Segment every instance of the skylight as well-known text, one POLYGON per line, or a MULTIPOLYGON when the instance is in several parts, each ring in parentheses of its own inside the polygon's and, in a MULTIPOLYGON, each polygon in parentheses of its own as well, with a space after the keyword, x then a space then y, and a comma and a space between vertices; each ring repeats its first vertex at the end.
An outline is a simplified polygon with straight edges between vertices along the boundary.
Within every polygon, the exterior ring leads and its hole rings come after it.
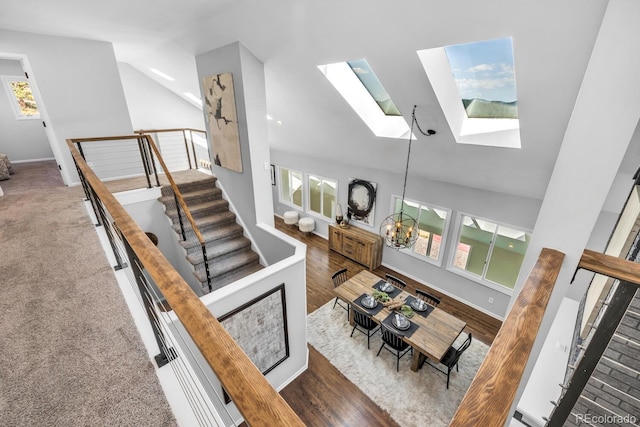
POLYGON ((468 117, 473 118, 494 118, 517 119, 517 103, 512 43, 510 38, 492 40, 444 47, 459 94, 468 117))
POLYGON ((391 138, 407 138, 410 132, 409 126, 365 59, 346 62, 342 62, 318 66, 319 69, 376 136, 391 138))
POLYGON ((521 148, 517 107, 514 59, 511 38, 499 39, 423 50, 416 52, 429 79, 457 143, 510 148, 521 148))
POLYGON ((399 116, 401 115, 399 111, 375 74, 365 59, 359 59, 361 60, 347 61, 347 63, 357 77, 364 86, 375 101, 386 115, 395 116, 399 116))

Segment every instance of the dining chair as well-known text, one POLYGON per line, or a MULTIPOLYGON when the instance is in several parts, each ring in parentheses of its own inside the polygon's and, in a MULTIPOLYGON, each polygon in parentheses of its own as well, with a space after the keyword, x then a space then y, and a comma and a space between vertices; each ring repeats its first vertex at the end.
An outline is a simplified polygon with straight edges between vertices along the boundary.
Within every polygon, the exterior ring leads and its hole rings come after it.
POLYGON ((431 294, 426 292, 419 289, 416 289, 416 297, 432 305, 433 306, 438 306, 440 302, 441 302, 439 298, 431 294))
POLYGON ((363 334, 367 335, 367 346, 370 350, 370 339, 380 328, 378 324, 374 321, 370 315, 362 311, 355 305, 352 305, 354 325, 350 336, 353 337, 353 333, 357 330, 363 334))
POLYGON ((386 281, 397 287, 401 289, 403 289, 406 287, 406 283, 402 280, 390 274, 386 274, 386 281))
POLYGON ((440 363, 446 367, 446 371, 433 364, 427 359, 425 359, 426 362, 440 372, 447 375, 447 390, 449 387, 450 374, 454 367, 459 371, 458 366, 459 359, 462 354, 468 349, 471 344, 472 339, 472 335, 470 332, 467 339, 462 343, 458 349, 451 346, 445 354, 440 363))
MULTIPOLYGON (((332 274, 332 279, 334 287, 335 288, 339 286, 347 280, 347 274, 348 268, 344 268, 337 271, 332 274)), ((347 317, 349 317, 350 304, 346 303, 342 301, 337 297, 336 297, 334 302, 333 309, 335 309, 336 304, 338 305, 347 311, 347 317)))
POLYGON ((399 363, 401 358, 406 354, 410 352, 413 354, 413 348, 409 344, 402 340, 402 337, 394 333, 390 329, 383 325, 381 325, 382 337, 383 342, 376 356, 380 356, 379 355, 383 348, 390 352, 396 356, 396 367, 398 373, 399 369, 399 363))

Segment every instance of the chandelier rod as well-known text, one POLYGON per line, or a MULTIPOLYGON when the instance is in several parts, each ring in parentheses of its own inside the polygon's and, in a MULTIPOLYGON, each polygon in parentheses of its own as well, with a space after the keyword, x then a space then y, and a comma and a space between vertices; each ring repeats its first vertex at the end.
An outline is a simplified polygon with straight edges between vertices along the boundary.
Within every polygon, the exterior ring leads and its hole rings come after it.
POLYGON ((408 151, 406 164, 405 171, 403 187, 403 191, 401 203, 401 207, 400 212, 402 213, 403 211, 405 195, 406 190, 406 186, 410 156, 411 147, 413 135, 413 131, 414 125, 416 121, 415 114, 416 106, 415 104, 412 113, 412 121, 409 139, 408 151))

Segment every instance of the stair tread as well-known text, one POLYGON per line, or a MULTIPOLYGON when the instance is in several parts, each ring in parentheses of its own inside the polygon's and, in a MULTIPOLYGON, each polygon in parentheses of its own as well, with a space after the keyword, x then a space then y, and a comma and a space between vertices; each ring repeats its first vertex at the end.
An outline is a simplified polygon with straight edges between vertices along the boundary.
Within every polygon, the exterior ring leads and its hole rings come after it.
MULTIPOLYGON (((206 246, 207 256, 209 261, 218 260, 216 259, 229 255, 229 256, 234 252, 249 247, 251 244, 250 240, 240 234, 237 238, 228 239, 221 242, 209 242, 206 246)), ((201 250, 188 255, 187 258, 192 264, 198 264, 203 262, 203 258, 201 250)))
MULTIPOLYGON (((198 228, 203 236, 210 228, 219 228, 224 226, 229 223, 234 222, 235 224, 235 214, 227 210, 228 211, 215 212, 211 212, 204 215, 194 216, 193 218, 198 228)), ((177 232, 180 230, 178 221, 176 216, 174 223, 174 228, 177 232)), ((185 219, 184 223, 189 222, 185 219)))
MULTIPOLYGON (((216 199, 221 198, 222 192, 219 188, 202 188, 196 190, 184 192, 181 189, 180 193, 182 194, 184 200, 188 201, 208 198, 211 199, 216 199)), ((159 199, 162 203, 169 204, 173 204, 175 200, 174 201, 174 196, 172 191, 167 194, 163 194, 159 199)))
MULTIPOLYGON (((235 235, 242 234, 243 230, 241 226, 236 223, 230 223, 221 227, 213 228, 209 228, 205 230, 200 230, 203 238, 207 244, 213 243, 216 241, 220 241, 234 236, 235 235)), ((181 245, 187 249, 197 246, 200 246, 199 242, 195 241, 180 241, 181 245)))
MULTIPOLYGON (((228 203, 226 200, 219 198, 221 199, 216 199, 203 201, 198 203, 187 203, 187 206, 192 215, 201 215, 205 213, 210 211, 212 213, 217 212, 224 211, 228 210, 228 203)), ((177 210, 174 203, 169 206, 165 205, 167 207, 165 211, 166 215, 172 218, 177 218, 177 210)))

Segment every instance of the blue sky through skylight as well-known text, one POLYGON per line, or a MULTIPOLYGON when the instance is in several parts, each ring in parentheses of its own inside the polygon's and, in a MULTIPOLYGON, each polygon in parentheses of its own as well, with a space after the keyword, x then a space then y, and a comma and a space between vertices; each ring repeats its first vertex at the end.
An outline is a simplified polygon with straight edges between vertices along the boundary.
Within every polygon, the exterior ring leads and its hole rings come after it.
POLYGON ((482 99, 490 101, 499 101, 509 103, 517 101, 514 64, 512 42, 511 37, 493 40, 449 46, 445 49, 460 95, 461 99, 482 99))

